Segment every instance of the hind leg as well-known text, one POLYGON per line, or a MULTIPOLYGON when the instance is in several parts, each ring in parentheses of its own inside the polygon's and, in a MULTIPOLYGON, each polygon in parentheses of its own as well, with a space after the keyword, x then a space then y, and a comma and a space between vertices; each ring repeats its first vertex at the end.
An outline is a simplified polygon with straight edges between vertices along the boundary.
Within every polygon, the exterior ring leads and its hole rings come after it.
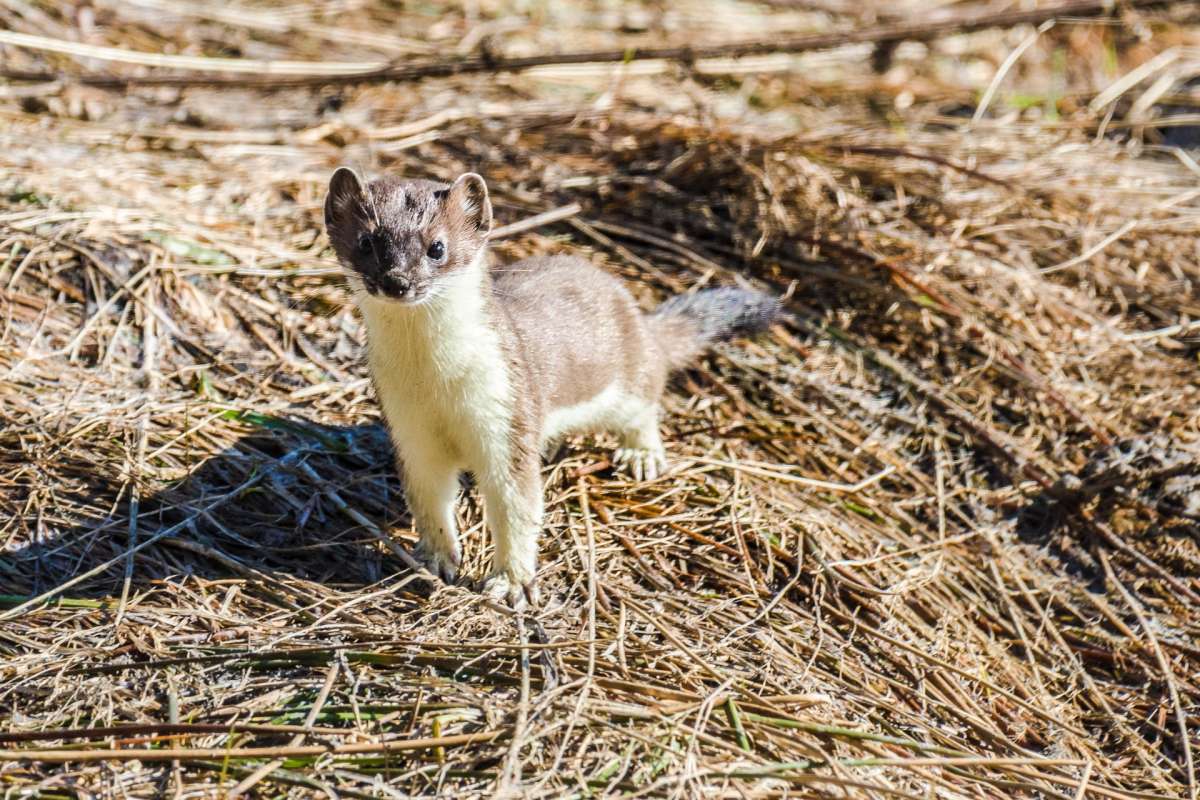
POLYGON ((657 404, 649 404, 631 417, 617 432, 620 438, 620 445, 614 453, 613 461, 615 466, 627 470, 637 481, 656 479, 666 468, 665 453, 660 436, 658 424, 659 409, 657 404))

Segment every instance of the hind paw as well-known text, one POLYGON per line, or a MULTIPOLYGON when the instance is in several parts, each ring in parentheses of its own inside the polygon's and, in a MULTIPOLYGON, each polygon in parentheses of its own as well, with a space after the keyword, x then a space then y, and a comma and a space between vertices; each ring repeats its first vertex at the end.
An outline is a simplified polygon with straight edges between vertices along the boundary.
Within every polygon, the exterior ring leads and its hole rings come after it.
POLYGON ((613 461, 614 466, 629 473, 636 481, 649 480, 654 480, 666 471, 665 452, 660 448, 635 448, 621 447, 614 452, 613 461))
POLYGON ((524 582, 505 572, 499 571, 493 573, 484 581, 481 592, 490 599, 498 603, 505 603, 514 610, 520 611, 539 607, 540 601, 540 596, 533 576, 524 582))

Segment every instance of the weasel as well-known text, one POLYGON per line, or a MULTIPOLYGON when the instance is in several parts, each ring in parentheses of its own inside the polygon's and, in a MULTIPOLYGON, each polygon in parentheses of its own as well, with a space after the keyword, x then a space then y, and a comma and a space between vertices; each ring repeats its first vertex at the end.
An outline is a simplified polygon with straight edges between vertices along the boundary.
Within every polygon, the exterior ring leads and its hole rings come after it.
POLYGON ((471 471, 484 497, 487 523, 494 539, 494 559, 483 592, 516 608, 538 603, 535 579, 538 538, 542 519, 541 455, 549 443, 569 434, 605 430, 618 434, 620 446, 612 460, 639 480, 655 478, 664 468, 664 451, 658 427, 660 398, 670 371, 686 366, 714 342, 765 330, 780 312, 777 298, 731 287, 672 297, 649 314, 641 310, 622 282, 582 259, 563 256, 533 257, 507 266, 491 267, 486 252, 493 215, 486 185, 479 175, 467 172, 451 184, 385 177, 364 184, 353 170, 342 167, 332 175, 325 204, 326 232, 347 274, 367 329, 369 366, 404 479, 406 497, 419 537, 417 555, 433 573, 452 583, 462 562, 455 514, 460 472, 471 471))

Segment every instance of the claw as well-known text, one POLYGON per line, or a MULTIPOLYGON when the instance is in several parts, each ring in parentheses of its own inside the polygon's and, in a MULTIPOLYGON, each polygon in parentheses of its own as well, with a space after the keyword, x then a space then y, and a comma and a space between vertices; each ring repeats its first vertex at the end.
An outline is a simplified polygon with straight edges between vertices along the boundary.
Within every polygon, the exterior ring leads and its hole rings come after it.
POLYGON ((504 603, 516 611, 521 611, 530 608, 535 608, 540 605, 540 594, 537 588, 535 579, 531 578, 525 582, 518 581, 505 573, 493 573, 483 582, 482 593, 497 603, 504 603))
POLYGON ((619 448, 614 452, 613 461, 614 466, 627 472, 638 482, 655 480, 665 472, 665 455, 661 449, 625 448, 619 448))
POLYGON ((415 554, 416 558, 424 564, 428 570, 448 585, 454 584, 461 564, 461 551, 456 543, 449 548, 433 544, 429 540, 422 538, 418 544, 415 554))

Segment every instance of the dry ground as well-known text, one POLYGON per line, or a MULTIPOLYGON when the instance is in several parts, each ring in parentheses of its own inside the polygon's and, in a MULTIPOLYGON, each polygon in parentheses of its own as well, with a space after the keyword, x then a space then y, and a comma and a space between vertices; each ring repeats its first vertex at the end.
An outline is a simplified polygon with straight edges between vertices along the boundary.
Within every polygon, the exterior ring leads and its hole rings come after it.
MULTIPOLYGON (((1195 8, 1108 19, 975 32, 875 54, 868 45, 743 61, 575 66, 417 82, 265 89, 155 86, 120 89, 12 80, 0 88, 0 781, 9 797, 571 795, 1140 798, 1194 796, 1200 732, 1200 493, 1197 489, 1200 167, 1179 145, 1194 139, 1195 8), (361 357, 363 334, 320 230, 324 183, 338 163, 443 179, 472 168, 489 178, 501 224, 579 203, 579 213, 498 240, 498 256, 574 251, 625 277, 647 306, 671 292, 742 280, 789 295, 789 319, 760 340, 724 347, 673 382, 666 404, 670 475, 639 484, 611 471, 606 439, 575 441, 547 463, 542 610, 526 621, 410 571, 405 550, 414 541, 361 357)), ((870 25, 871 10, 835 2, 620 4, 338 2, 321 9, 158 0, 80 4, 0 0, 2 28, 64 42, 157 53, 300 61, 401 62, 483 51, 522 54, 651 43, 707 42, 870 25)), ((195 76, 177 62, 146 66, 6 43, 4 69, 195 76)), ((468 575, 480 575, 489 556, 476 498, 462 506, 468 575)), ((929 9, 880 4, 881 20, 929 9)))

